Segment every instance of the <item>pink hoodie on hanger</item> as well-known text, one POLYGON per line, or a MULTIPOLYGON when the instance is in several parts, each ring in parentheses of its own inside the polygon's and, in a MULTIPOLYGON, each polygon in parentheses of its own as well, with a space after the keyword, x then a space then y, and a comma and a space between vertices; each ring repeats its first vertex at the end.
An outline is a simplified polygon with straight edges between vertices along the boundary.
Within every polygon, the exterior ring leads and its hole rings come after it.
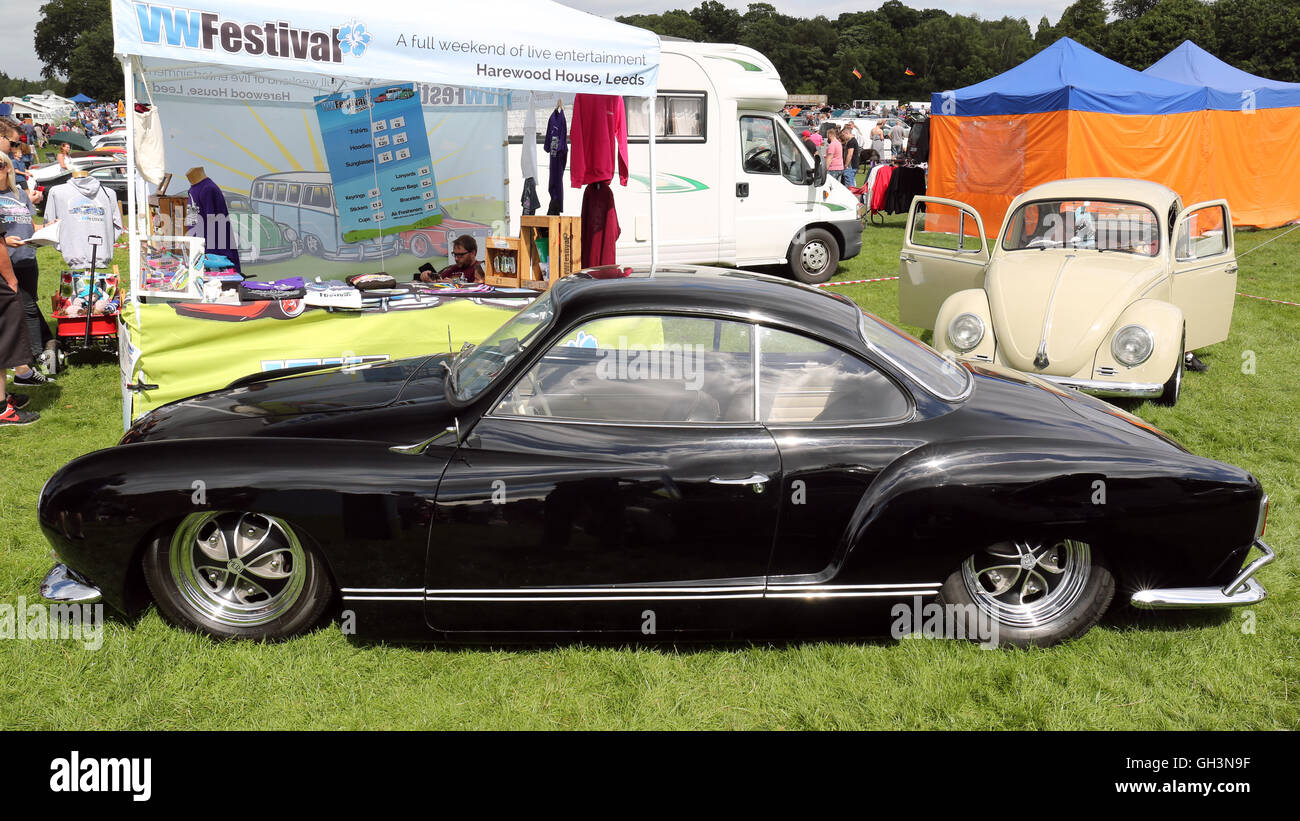
POLYGON ((611 181, 615 171, 615 142, 617 146, 618 170, 621 184, 625 186, 628 180, 628 157, 626 117, 623 98, 619 96, 599 95, 581 93, 574 96, 573 120, 569 136, 571 187, 579 188, 590 183, 611 181))

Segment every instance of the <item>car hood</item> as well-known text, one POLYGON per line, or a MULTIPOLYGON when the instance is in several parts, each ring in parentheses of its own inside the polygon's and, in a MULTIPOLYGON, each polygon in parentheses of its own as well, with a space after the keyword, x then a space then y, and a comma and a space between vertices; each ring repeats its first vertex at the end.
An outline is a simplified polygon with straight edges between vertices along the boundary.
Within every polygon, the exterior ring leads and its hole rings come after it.
POLYGON ((1163 270, 1160 259, 1120 253, 1105 253, 1087 249, 1068 250, 1019 251, 993 259, 989 266, 985 286, 989 300, 992 322, 1004 362, 1020 370, 1070 377, 1091 362, 1095 352, 1122 311, 1151 287, 1163 270), (1040 368, 1034 363, 1042 342, 1049 365, 1040 368))
POLYGON ((122 444, 167 439, 237 436, 278 436, 343 438, 402 442, 410 440, 409 421, 423 431, 436 428, 452 415, 443 386, 446 354, 419 358, 314 371, 303 375, 276 378, 274 372, 266 373, 266 380, 191 397, 160 407, 140 418, 123 437, 122 444))

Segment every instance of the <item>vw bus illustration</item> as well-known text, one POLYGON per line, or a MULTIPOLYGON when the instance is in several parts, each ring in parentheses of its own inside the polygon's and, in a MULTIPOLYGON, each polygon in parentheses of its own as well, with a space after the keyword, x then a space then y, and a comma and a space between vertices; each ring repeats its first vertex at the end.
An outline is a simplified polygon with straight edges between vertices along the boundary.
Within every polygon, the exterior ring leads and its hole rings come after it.
POLYGON ((401 254, 399 239, 396 235, 384 236, 378 239, 348 244, 344 243, 330 174, 326 172, 296 171, 265 174, 255 179, 250 190, 250 199, 254 212, 270 219, 282 227, 287 238, 292 242, 299 242, 304 252, 333 261, 356 261, 401 254))

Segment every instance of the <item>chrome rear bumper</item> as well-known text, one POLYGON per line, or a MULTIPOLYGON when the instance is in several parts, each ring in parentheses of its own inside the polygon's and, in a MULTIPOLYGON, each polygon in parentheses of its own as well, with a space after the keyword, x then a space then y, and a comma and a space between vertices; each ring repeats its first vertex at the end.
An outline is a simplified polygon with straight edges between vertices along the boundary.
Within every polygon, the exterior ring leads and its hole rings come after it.
POLYGON ((101 601, 102 593, 98 588, 62 563, 58 563, 50 570, 40 586, 40 594, 44 599, 54 602, 85 604, 93 604, 101 601))
POLYGON ((1165 388, 1162 384, 1116 382, 1101 380, 1089 380, 1043 374, 1032 374, 1061 387, 1070 387, 1096 396, 1148 398, 1159 397, 1165 388))
POLYGON ((1275 560, 1275 554, 1269 546, 1260 539, 1256 539, 1252 546, 1260 549, 1263 555, 1249 564, 1224 588, 1208 587, 1170 588, 1139 591, 1132 596, 1131 603, 1134 607, 1145 609, 1190 609, 1213 608, 1248 605, 1262 601, 1268 593, 1253 577, 1256 571, 1275 560))

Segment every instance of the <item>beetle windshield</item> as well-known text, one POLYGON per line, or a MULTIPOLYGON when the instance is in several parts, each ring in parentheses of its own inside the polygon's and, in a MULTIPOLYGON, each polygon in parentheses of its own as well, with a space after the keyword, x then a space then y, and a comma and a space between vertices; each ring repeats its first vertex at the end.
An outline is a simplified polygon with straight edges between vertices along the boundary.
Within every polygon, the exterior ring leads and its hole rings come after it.
POLYGON ((451 368, 450 388, 459 402, 472 402, 517 357, 539 339, 554 315, 553 301, 549 290, 508 320, 478 346, 458 354, 451 368))
POLYGON ((1057 248, 1082 248, 1126 253, 1151 257, 1158 255, 1160 250, 1160 237, 1157 216, 1150 208, 1136 203, 1101 200, 1081 200, 1067 201, 1049 200, 1027 203, 1016 210, 1008 221, 1002 240, 1002 249, 1010 251, 1057 248))
POLYGON ((864 340, 932 394, 944 400, 953 401, 964 399, 971 389, 972 379, 969 371, 954 360, 945 357, 929 346, 874 315, 863 313, 860 323, 860 330, 864 340))

